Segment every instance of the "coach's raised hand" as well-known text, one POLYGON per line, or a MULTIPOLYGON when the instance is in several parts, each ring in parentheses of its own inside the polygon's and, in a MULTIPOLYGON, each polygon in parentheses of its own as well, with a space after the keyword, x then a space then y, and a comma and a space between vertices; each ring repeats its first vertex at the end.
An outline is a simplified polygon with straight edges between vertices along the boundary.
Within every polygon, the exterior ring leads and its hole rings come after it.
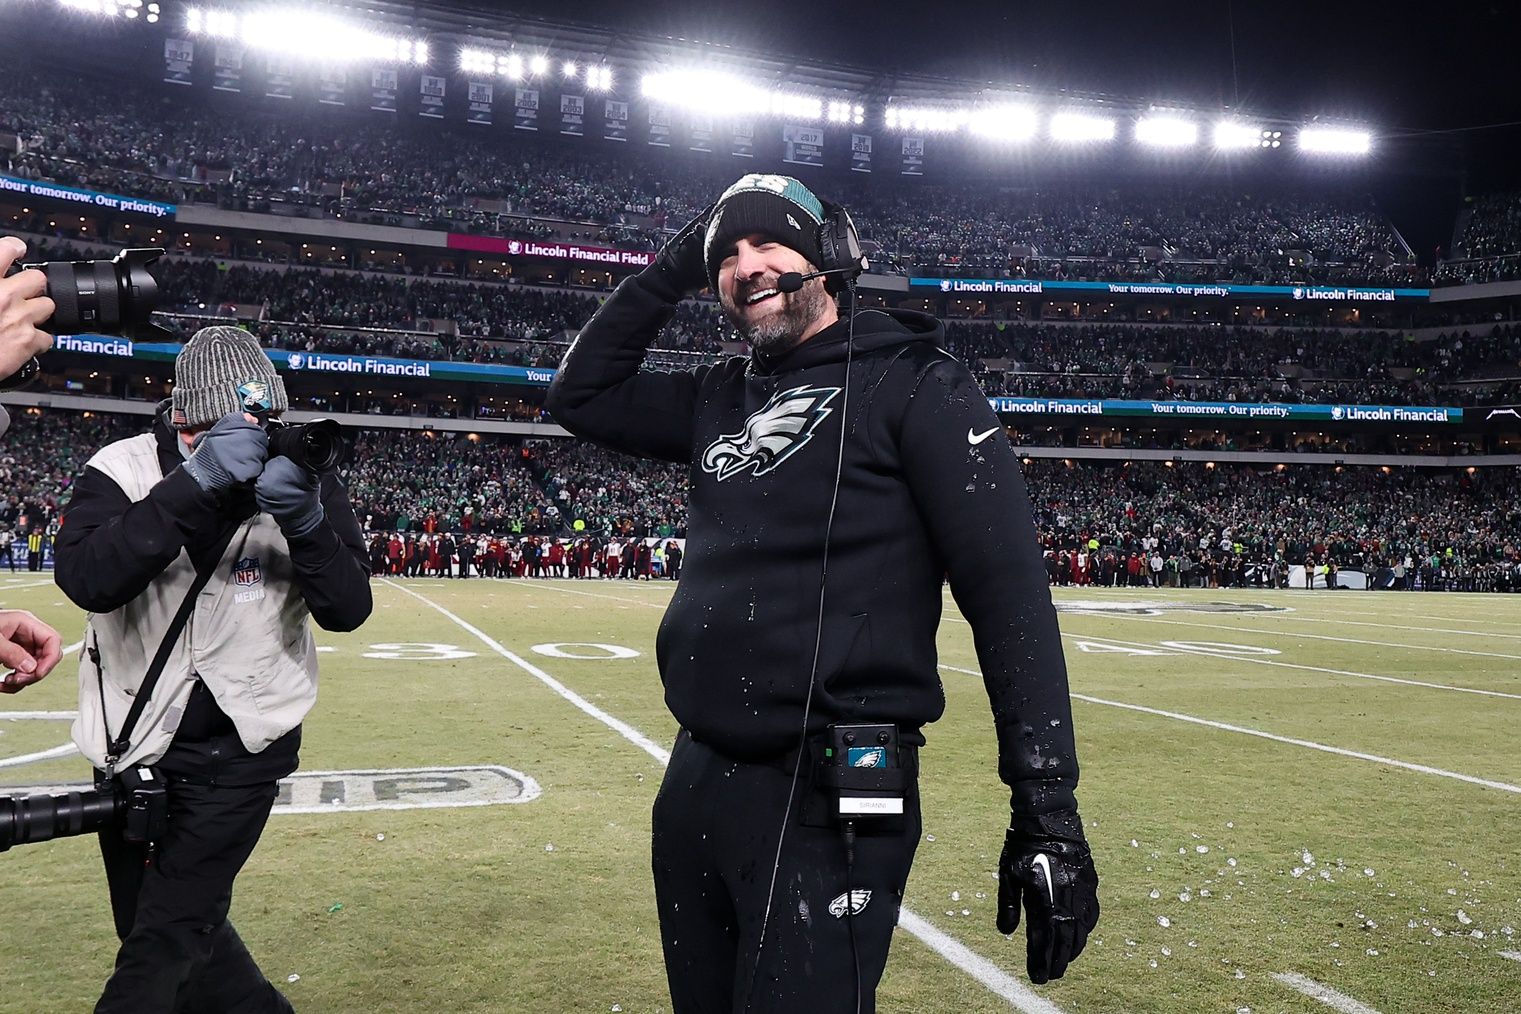
POLYGON ((704 247, 706 230, 714 208, 711 204, 674 235, 657 253, 652 263, 641 272, 641 276, 651 291, 670 302, 678 302, 684 297, 698 292, 709 284, 705 263, 704 247))
POLYGON ((1062 977, 1068 966, 1082 951, 1099 918, 1098 878, 1077 812, 1069 810, 1033 817, 1015 817, 1008 831, 999 866, 998 930, 1009 935, 1019 927, 1021 902, 1026 915, 1027 969, 1031 981, 1038 984, 1062 977))

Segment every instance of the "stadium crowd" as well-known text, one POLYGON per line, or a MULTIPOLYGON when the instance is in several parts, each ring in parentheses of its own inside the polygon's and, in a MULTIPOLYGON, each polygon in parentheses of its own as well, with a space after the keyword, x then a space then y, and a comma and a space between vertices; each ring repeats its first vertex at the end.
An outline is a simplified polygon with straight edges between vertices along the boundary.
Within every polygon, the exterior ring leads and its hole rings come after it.
POLYGON ((1051 582, 1060 584, 1201 586, 1205 587, 1286 586, 1290 565, 1329 569, 1333 585, 1335 569, 1384 572, 1402 588, 1521 592, 1521 472, 1514 468, 1443 474, 1412 469, 1348 468, 1319 465, 1262 466, 1138 462, 1098 466, 1045 459, 1026 462, 1025 469, 1051 582))
MULTIPOLYGON (((1163 462, 1099 463, 1026 458, 1025 470, 1050 579, 1060 584, 1282 585, 1292 565, 1382 573, 1408 587, 1461 590, 1521 590, 1521 470, 1511 468, 1464 470, 1163 462)), ((442 562, 492 576, 670 577, 669 547, 686 532, 686 479, 680 466, 632 459, 578 442, 368 429, 359 433, 344 473, 359 520, 391 569, 391 547, 422 549, 414 573, 441 573, 442 562), (606 555, 611 544, 619 555, 613 566, 606 555)), ((148 418, 30 410, 20 413, 0 445, 0 474, 6 498, 0 509, 0 566, 41 566, 75 475, 95 448, 144 429, 148 418), (27 559, 28 540, 36 538, 35 562, 27 559)))
MULTIPOLYGON (((171 114, 153 88, 117 82, 111 89, 87 89, 42 67, 16 67, 0 73, 0 130, 18 134, 23 148, 6 159, 9 173, 181 203, 214 202, 229 208, 266 212, 275 203, 317 214, 454 229, 608 242, 651 249, 731 181, 733 170, 713 162, 617 146, 590 157, 564 145, 505 132, 400 122, 379 129, 373 117, 286 106, 276 118, 238 101, 202 106, 192 97, 171 114)), ((877 253, 878 268, 943 274, 1257 282, 1410 283, 1424 279, 1404 243, 1364 194, 1288 187, 1074 182, 1014 187, 1001 180, 906 181, 884 172, 870 181, 848 173, 827 189, 847 207, 877 253)))

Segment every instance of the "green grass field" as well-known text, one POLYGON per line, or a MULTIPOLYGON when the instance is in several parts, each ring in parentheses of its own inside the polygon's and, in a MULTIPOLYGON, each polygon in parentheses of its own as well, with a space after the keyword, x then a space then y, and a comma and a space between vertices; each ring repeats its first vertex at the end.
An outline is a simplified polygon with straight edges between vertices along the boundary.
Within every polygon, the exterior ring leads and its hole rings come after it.
MULTIPOLYGON (((995 865, 1007 814, 971 634, 949 600, 940 640, 948 709, 923 754, 924 834, 879 1002, 883 1011, 1521 1012, 1521 749, 1521 597, 1376 593, 1089 590, 1058 590, 1083 773, 1079 794, 1101 880, 1102 923, 1065 980, 1034 990, 1023 980, 1023 939, 1007 940, 994 930, 995 865)), ((303 1011, 668 1012, 648 860, 649 812, 675 726, 664 708, 653 656, 654 633, 671 588, 655 582, 377 582, 375 616, 355 635, 324 635, 323 691, 304 733, 303 772, 502 766, 532 781, 455 772, 308 778, 290 794, 298 813, 276 813, 239 883, 232 918, 266 971, 303 1011), (354 811, 349 804, 464 801, 472 785, 519 798, 501 804, 354 811)), ((93 839, 70 839, 0 855, 0 1010, 31 1013, 90 1009, 116 947, 93 839)), ((17 577, 0 586, 4 606, 31 608, 76 640, 83 620, 53 587, 17 577)), ((0 718, 0 763, 67 743, 66 721, 0 718)), ((0 713, 72 710, 77 690, 72 656, 44 684, 0 701, 0 713)), ((78 756, 0 766, 0 785, 37 787, 86 777, 78 756)))

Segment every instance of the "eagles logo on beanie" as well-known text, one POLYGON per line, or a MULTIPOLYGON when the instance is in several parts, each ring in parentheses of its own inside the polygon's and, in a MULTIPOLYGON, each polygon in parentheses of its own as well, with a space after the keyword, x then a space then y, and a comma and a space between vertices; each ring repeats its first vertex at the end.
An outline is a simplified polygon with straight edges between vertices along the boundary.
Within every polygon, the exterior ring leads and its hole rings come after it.
POLYGON ((744 176, 724 192, 712 213, 705 236, 704 259, 713 293, 717 294, 719 269, 730 247, 743 237, 758 233, 767 236, 800 253, 815 267, 823 266, 818 234, 825 215, 822 202, 798 180, 783 175, 755 173, 744 176))
POLYGON ((278 413, 290 407, 283 381, 253 335, 241 328, 220 325, 200 329, 182 348, 175 362, 175 386, 172 396, 171 423, 177 429, 193 429, 213 423, 229 413, 244 411, 278 413))

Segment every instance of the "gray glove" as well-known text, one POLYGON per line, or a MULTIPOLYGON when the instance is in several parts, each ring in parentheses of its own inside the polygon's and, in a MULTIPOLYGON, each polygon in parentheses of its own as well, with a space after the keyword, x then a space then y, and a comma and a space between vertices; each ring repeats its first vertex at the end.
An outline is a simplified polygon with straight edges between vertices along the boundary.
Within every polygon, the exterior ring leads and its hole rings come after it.
POLYGON ((263 469, 268 446, 267 434, 261 427, 251 422, 240 411, 225 415, 196 439, 191 456, 186 460, 184 468, 207 493, 222 492, 235 485, 250 482, 257 478, 263 469))
POLYGON ((279 524, 283 533, 288 537, 302 536, 314 530, 324 519, 325 513, 319 497, 320 477, 284 456, 277 456, 267 462, 255 485, 255 496, 259 508, 273 517, 279 524))

